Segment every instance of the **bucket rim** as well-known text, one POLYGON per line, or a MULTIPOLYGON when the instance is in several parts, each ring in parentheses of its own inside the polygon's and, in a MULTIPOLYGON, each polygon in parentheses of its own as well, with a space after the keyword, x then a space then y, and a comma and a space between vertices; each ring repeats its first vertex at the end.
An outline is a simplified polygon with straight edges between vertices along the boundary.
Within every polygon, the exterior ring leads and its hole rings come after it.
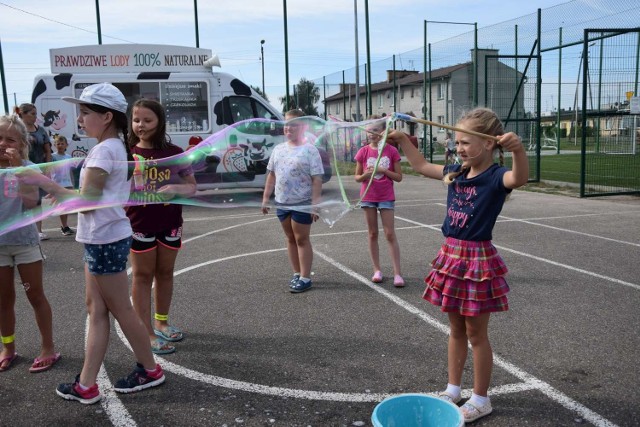
POLYGON ((400 394, 389 396, 384 399, 377 404, 372 412, 371 419, 374 426, 380 425, 378 419, 377 413, 380 407, 386 402, 402 398, 412 397, 423 398, 428 398, 428 400, 436 401, 440 404, 443 404, 444 406, 448 406, 453 409, 459 414, 459 418, 460 426, 464 426, 464 417, 462 412, 459 406, 453 403, 443 399, 441 399, 437 396, 433 394, 423 393, 404 393, 400 394))

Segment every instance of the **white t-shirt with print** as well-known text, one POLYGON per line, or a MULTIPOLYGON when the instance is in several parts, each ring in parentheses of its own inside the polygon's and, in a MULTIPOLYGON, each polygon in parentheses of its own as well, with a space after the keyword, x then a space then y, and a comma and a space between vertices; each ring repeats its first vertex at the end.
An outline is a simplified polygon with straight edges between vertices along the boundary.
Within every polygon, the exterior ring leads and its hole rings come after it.
POLYGON ((84 162, 80 176, 80 186, 84 186, 85 173, 87 167, 103 169, 108 175, 101 198, 94 203, 98 209, 78 214, 77 242, 92 244, 103 244, 116 242, 132 235, 132 230, 129 220, 122 206, 129 200, 130 188, 130 182, 127 178, 128 170, 127 155, 123 141, 117 138, 111 138, 99 143, 90 150, 84 162))
POLYGON ((274 172, 276 180, 275 187, 275 202, 290 205, 305 202, 311 200, 312 192, 312 176, 323 175, 324 171, 321 158, 318 149, 311 144, 305 143, 301 145, 294 145, 288 142, 284 142, 277 145, 274 149, 270 157, 267 170, 274 172))

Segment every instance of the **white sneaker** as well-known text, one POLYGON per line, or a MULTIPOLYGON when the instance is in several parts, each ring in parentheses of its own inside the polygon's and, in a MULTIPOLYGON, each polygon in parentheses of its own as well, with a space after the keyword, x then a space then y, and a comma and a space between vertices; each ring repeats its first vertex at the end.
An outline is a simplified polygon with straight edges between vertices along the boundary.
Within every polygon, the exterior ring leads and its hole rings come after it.
POLYGON ((49 239, 48 235, 43 232, 39 232, 39 240, 42 241, 47 240, 49 239))

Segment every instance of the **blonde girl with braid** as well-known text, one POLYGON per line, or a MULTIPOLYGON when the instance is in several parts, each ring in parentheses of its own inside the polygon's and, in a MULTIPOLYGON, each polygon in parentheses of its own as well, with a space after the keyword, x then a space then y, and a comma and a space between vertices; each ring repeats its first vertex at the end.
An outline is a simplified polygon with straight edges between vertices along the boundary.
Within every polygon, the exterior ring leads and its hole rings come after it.
POLYGON ((447 210, 442 229, 445 240, 432 264, 432 270, 425 279, 426 287, 423 298, 448 313, 450 328, 448 347, 448 386, 438 396, 455 404, 461 401, 461 387, 462 375, 467 356, 468 343, 471 343, 473 354, 474 383, 472 396, 461 408, 467 423, 492 413, 492 408, 488 394, 493 362, 488 335, 490 313, 508 310, 507 294, 510 289, 505 279, 507 268, 491 241, 493 228, 508 194, 528 181, 529 170, 525 149, 519 137, 511 132, 505 134, 502 123, 493 111, 485 108, 477 108, 462 116, 457 125, 456 152, 462 164, 444 166, 428 163, 402 132, 390 132, 388 142, 397 142, 415 171, 429 178, 442 179, 448 184, 447 210), (495 163, 494 159, 503 149, 512 153, 512 170, 495 163))

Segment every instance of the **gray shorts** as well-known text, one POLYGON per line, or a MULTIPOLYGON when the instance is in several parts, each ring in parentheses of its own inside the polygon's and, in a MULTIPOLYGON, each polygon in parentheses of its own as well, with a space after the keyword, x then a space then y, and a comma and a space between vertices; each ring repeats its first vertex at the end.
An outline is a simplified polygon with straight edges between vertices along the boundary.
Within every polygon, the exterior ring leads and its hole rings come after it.
POLYGON ((32 263, 43 260, 44 258, 40 245, 9 245, 7 246, 0 246, 0 267, 13 267, 19 265, 32 263))

